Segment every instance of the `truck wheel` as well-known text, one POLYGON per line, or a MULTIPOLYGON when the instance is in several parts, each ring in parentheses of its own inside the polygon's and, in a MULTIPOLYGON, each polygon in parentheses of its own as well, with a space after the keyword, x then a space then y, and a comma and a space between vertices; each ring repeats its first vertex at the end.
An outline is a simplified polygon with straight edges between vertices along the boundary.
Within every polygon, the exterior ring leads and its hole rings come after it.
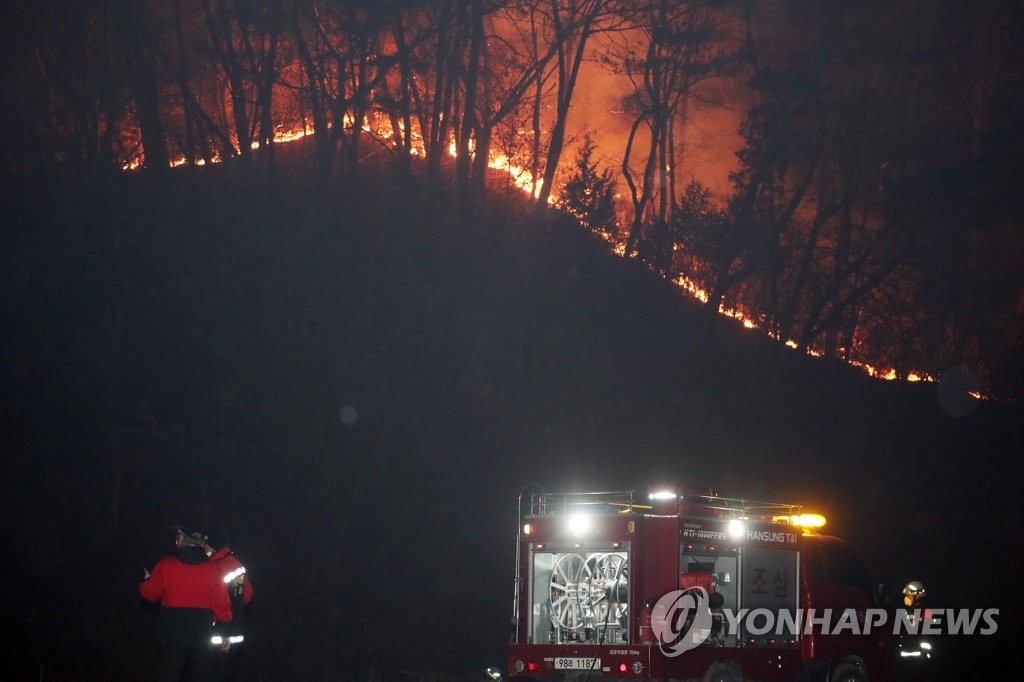
POLYGON ((739 667, 734 663, 730 661, 719 661, 710 666, 703 677, 703 682, 743 682, 743 676, 739 667))
POLYGON ((866 671, 854 663, 849 662, 845 662, 839 664, 834 668, 830 677, 830 682, 868 682, 868 677, 866 671))

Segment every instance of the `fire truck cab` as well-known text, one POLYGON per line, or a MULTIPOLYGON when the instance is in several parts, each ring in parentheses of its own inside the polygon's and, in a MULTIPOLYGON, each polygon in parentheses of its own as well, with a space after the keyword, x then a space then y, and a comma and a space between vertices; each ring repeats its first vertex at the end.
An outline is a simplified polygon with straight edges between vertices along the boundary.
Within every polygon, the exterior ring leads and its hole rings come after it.
POLYGON ((650 679, 669 680, 817 680, 850 682, 888 679, 892 646, 884 628, 864 627, 866 611, 876 605, 876 583, 849 544, 813 530, 824 525, 824 517, 803 513, 799 506, 726 497, 678 488, 641 494, 634 491, 539 493, 520 499, 513 624, 507 665, 510 677, 552 680, 650 679))

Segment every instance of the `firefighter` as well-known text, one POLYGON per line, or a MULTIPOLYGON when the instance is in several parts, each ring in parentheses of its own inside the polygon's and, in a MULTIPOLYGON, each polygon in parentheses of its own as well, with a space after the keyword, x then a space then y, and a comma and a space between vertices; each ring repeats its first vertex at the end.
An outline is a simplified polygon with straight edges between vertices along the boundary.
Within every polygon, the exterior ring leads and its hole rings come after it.
POLYGON ((161 646, 160 682, 181 682, 187 670, 190 680, 197 682, 211 682, 215 680, 214 660, 210 642, 214 622, 227 622, 232 620, 231 604, 221 576, 209 561, 202 547, 206 537, 195 524, 186 523, 174 525, 176 553, 160 560, 151 573, 147 570, 139 589, 141 596, 148 601, 160 604, 158 636, 161 646))
POLYGON ((230 599, 233 617, 231 621, 217 624, 212 632, 211 645, 220 653, 217 657, 217 666, 220 678, 228 682, 236 680, 241 649, 241 645, 244 640, 244 608, 252 599, 253 591, 250 579, 243 564, 233 553, 229 545, 227 530, 221 528, 209 528, 203 547, 209 557, 210 563, 215 566, 230 599))
POLYGON ((925 589, 922 583, 916 580, 908 583, 902 590, 904 605, 910 609, 916 606, 925 598, 925 589))

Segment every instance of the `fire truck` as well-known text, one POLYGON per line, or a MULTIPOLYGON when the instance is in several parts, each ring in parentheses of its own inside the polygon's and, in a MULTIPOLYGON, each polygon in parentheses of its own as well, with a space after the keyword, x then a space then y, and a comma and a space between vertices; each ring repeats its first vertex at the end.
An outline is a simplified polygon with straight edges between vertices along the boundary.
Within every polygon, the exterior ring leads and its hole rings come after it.
POLYGON ((805 512, 797 505, 722 497, 712 492, 677 487, 650 491, 538 492, 520 496, 512 633, 507 665, 510 677, 546 680, 658 679, 719 681, 796 679, 852 682, 889 679, 892 653, 891 628, 864 628, 865 615, 878 604, 878 589, 864 563, 845 541, 820 533, 826 519, 805 512))

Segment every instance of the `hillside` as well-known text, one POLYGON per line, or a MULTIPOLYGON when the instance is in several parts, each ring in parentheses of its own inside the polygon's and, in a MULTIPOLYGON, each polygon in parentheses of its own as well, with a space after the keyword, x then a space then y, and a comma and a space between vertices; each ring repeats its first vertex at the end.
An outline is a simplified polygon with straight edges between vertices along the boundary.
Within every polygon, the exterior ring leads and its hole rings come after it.
MULTIPOLYGON (((43 188, 11 187, 4 230, 4 354, 2 515, 6 534, 2 599, 6 653, 18 672, 48 679, 139 679, 155 664, 154 620, 136 598, 142 570, 170 549, 170 523, 184 515, 223 522, 249 568, 257 593, 245 666, 265 679, 369 679, 370 670, 463 674, 502 663, 511 596, 517 494, 527 481, 569 488, 642 488, 659 481, 682 481, 732 495, 800 502, 829 516, 831 531, 852 540, 886 580, 921 579, 944 605, 1002 606, 1007 634, 1018 595, 1003 607, 1009 578, 978 576, 978 565, 1020 561, 1022 423, 1018 408, 985 402, 964 417, 950 417, 938 404, 935 386, 875 382, 856 370, 796 354, 708 314, 637 264, 612 256, 602 242, 563 218, 535 225, 514 196, 495 195, 479 217, 466 225, 453 218, 451 196, 427 193, 419 181, 367 170, 357 191, 337 183, 320 189, 281 176, 275 185, 219 167, 151 183, 144 177, 89 178, 43 188)), ((989 642, 961 654, 952 670, 974 669, 989 642)))

